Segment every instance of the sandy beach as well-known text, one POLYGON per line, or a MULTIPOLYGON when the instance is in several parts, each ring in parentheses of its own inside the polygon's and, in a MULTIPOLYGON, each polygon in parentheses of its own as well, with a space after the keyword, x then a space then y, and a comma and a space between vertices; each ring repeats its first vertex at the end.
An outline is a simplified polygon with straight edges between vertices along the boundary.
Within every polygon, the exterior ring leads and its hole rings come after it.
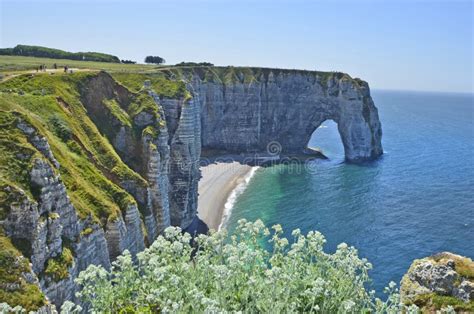
POLYGON ((201 167, 202 177, 199 182, 198 213, 199 218, 205 222, 210 229, 218 230, 223 217, 226 203, 233 190, 240 184, 245 182, 246 177, 248 177, 252 170, 251 166, 241 164, 237 162, 230 162, 228 163, 215 163, 201 167))

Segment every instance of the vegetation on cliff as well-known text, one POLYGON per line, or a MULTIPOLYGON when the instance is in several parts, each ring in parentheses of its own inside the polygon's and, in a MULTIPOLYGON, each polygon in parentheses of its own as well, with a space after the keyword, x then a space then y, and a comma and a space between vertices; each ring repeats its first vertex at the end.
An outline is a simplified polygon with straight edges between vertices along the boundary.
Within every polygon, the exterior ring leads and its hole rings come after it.
MULTIPOLYGON (((27 137, 21 130, 16 127, 16 123, 21 115, 17 113, 5 111, 1 111, 2 105, 0 102, 0 196, 0 219, 5 219, 10 207, 11 203, 19 202, 25 195, 18 190, 20 189, 28 196, 33 199, 33 195, 30 183, 29 173, 31 169, 33 160, 41 155, 28 141, 27 137)), ((23 119, 28 119, 23 116, 23 119)))
POLYGON ((48 260, 47 266, 45 270, 45 274, 52 277, 53 280, 58 281, 69 277, 68 268, 72 266, 73 261, 73 257, 72 253, 70 249, 64 246, 62 253, 56 257, 48 260))
POLYGON ((40 65, 45 65, 49 69, 53 69, 55 63, 60 69, 67 65, 69 68, 94 71, 102 70, 112 72, 112 71, 131 72, 141 72, 156 71, 156 69, 162 67, 157 65, 139 64, 130 64, 106 62, 84 61, 65 59, 42 58, 17 56, 10 56, 0 55, 0 80, 2 75, 6 76, 11 75, 16 75, 20 71, 36 71, 40 65))
POLYGON ((54 63, 60 66, 66 65, 80 69, 95 70, 103 70, 113 73, 114 78, 135 92, 142 88, 144 79, 151 80, 152 85, 160 96, 169 98, 189 97, 184 83, 190 79, 191 75, 195 75, 204 81, 216 82, 225 84, 242 83, 248 84, 268 80, 270 73, 276 76, 296 74, 308 75, 316 80, 325 88, 329 79, 334 78, 339 79, 344 78, 353 80, 360 85, 363 81, 357 78, 353 79, 347 74, 342 72, 282 69, 272 68, 227 66, 214 66, 210 63, 204 62, 199 63, 189 62, 184 62, 171 66, 140 64, 132 64, 84 61, 61 59, 42 58, 15 56, 0 56, 0 74, 9 75, 14 74, 19 71, 34 70, 41 64, 45 64, 51 69, 54 63))
POLYGON ((130 169, 119 157, 109 142, 100 132, 87 113, 81 101, 80 90, 88 80, 99 75, 93 72, 81 72, 72 74, 58 74, 20 75, 0 84, 0 121, 3 127, 0 134, 1 168, 3 185, 11 185, 19 187, 28 193, 30 190, 28 174, 28 165, 37 153, 16 125, 19 116, 26 120, 43 136, 47 139, 53 153, 61 166, 58 170, 65 185, 72 202, 81 217, 90 216, 104 224, 107 219, 113 219, 135 201, 128 193, 119 186, 119 181, 132 180, 147 185, 142 177, 130 169), (19 154, 25 158, 18 158, 19 154))
POLYGON ((18 305, 27 310, 35 310, 46 304, 46 299, 38 285, 34 280, 28 259, 23 256, 21 252, 17 250, 8 237, 7 238, 0 227, 0 302, 7 302, 13 305, 18 305))
MULTIPOLYGON (((136 200, 121 186, 121 182, 133 182, 138 186, 147 187, 147 182, 121 159, 99 127, 94 122, 92 113, 87 110, 83 96, 91 81, 104 76, 110 81, 115 82, 107 74, 95 72, 79 72, 72 74, 57 73, 53 75, 43 73, 19 75, 0 83, 0 220, 6 219, 10 213, 11 208, 27 203, 41 203, 41 191, 32 183, 30 175, 36 161, 40 159, 49 164, 54 173, 59 175, 66 188, 68 195, 80 218, 99 223, 102 227, 110 220, 114 220, 132 205, 136 204, 136 200), (37 139, 42 139, 49 146, 42 148, 38 146, 37 139), (45 155, 45 149, 53 153, 52 159, 45 155), (28 128, 31 133, 26 133, 24 128, 28 128)), ((70 247, 64 246, 60 255, 46 260, 44 272, 26 276, 32 281, 28 283, 15 273, 0 272, 0 278, 2 289, 0 300, 32 310, 39 308, 44 297, 34 281, 36 277, 47 277, 57 282, 67 278, 74 258, 70 247)), ((2 232, 1 269, 5 270, 16 265, 21 266, 20 273, 31 272, 28 259, 31 255, 31 243, 23 239, 14 239, 12 243, 2 232)), ((129 118, 144 111, 157 113, 157 107, 146 93, 130 94, 130 112, 123 111, 116 99, 102 99, 100 110, 113 109, 115 115, 122 114, 125 123, 131 123, 129 118)), ((80 235, 85 236, 93 230, 86 227, 80 235)), ((49 218, 54 219, 58 218, 57 214, 50 213, 49 218)))
POLYGON ((474 312, 474 263, 471 259, 447 252, 443 252, 430 257, 415 260, 401 281, 401 298, 403 302, 409 305, 414 304, 427 312, 433 312, 447 306, 451 306, 454 310, 464 312, 474 312))
POLYGON ((168 76, 185 80, 191 79, 191 76, 197 76, 204 82, 211 82, 220 83, 225 85, 229 85, 237 83, 250 84, 260 82, 268 82, 273 77, 291 75, 304 75, 318 83, 326 90, 328 81, 333 78, 338 80, 341 79, 353 80, 358 84, 363 81, 359 79, 352 79, 348 74, 340 72, 330 72, 306 70, 286 69, 255 67, 247 67, 229 66, 225 67, 219 66, 211 66, 204 64, 183 63, 178 64, 174 67, 160 69, 161 72, 167 73, 168 76))
POLYGON ((111 74, 115 79, 133 92, 140 92, 143 88, 143 84, 146 80, 150 80, 151 88, 161 97, 178 99, 181 98, 186 98, 191 97, 189 93, 184 82, 180 80, 173 79, 165 76, 165 74, 161 72, 153 73, 137 73, 115 72, 111 74))

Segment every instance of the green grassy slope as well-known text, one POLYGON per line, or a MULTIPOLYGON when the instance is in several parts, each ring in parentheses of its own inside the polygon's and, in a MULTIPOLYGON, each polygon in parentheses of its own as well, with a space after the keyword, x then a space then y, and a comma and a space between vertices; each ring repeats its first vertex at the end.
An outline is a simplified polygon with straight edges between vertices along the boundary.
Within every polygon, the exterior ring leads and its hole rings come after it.
MULTIPOLYGON (((38 193, 30 183, 30 171, 36 158, 46 159, 29 141, 27 136, 17 127, 19 120, 24 121, 33 126, 39 135, 46 137, 54 156, 60 165, 59 169, 52 167, 60 175, 68 194, 80 217, 84 218, 90 216, 92 220, 104 226, 110 220, 114 220, 131 204, 135 204, 136 200, 120 186, 120 182, 132 181, 145 188, 148 184, 141 175, 131 169, 120 157, 107 138, 107 129, 117 133, 114 125, 110 124, 110 120, 101 120, 86 108, 84 94, 90 87, 94 80, 99 80, 98 90, 104 89, 100 82, 114 82, 106 72, 87 71, 70 74, 57 73, 53 75, 47 73, 21 74, 0 83, 0 220, 5 219, 12 203, 21 202, 25 197, 37 201, 38 193)), ((20 255, 29 256, 20 243, 11 243, 0 228, 0 287, 15 286, 11 293, 5 290, 0 290, 0 302, 7 302, 33 310, 46 303, 45 298, 36 285, 27 283, 17 274, 30 270, 27 259, 21 259, 20 255), (12 273, 3 271, 14 262, 16 263, 12 273)), ((144 90, 136 93, 126 90, 120 99, 117 95, 99 100, 97 111, 107 117, 115 117, 119 123, 137 133, 136 141, 140 142, 141 132, 151 132, 156 134, 157 130, 150 126, 142 131, 133 124, 133 118, 144 111, 153 114, 161 127, 164 122, 152 98, 144 90)), ((60 257, 49 261, 45 272, 58 280, 67 276, 67 267, 71 261, 66 248, 60 257)), ((121 79, 136 87, 144 81, 143 77, 121 75, 121 79)), ((166 86, 165 90, 177 90, 180 88, 165 80, 159 80, 166 86)))
POLYGON ((98 74, 93 72, 83 72, 69 75, 52 75, 46 74, 18 76, 0 84, 0 122, 8 124, 9 128, 2 127, 0 146, 2 180, 7 180, 28 191, 27 181, 28 168, 23 164, 27 161, 15 161, 18 152, 29 149, 32 153, 36 153, 13 125, 15 122, 13 112, 24 117, 47 139, 56 158, 61 165, 59 172, 71 198, 81 217, 89 215, 104 224, 107 219, 112 219, 135 200, 118 185, 118 181, 133 180, 146 186, 145 180, 123 163, 109 142, 99 131, 88 115, 80 100, 80 89, 84 82, 98 74))
POLYGON ((153 73, 136 73, 114 72, 111 74, 115 80, 134 92, 138 92, 142 90, 144 81, 149 80, 151 84, 151 88, 161 97, 172 98, 188 98, 190 95, 186 88, 185 83, 180 80, 172 80, 164 71, 156 71, 153 73))
POLYGON ((94 70, 117 71, 129 72, 152 71, 161 67, 156 65, 132 64, 111 63, 105 62, 82 61, 63 59, 39 58, 33 57, 11 56, 6 56, 0 55, 0 74, 4 75, 10 73, 17 71, 35 71, 40 65, 45 64, 48 69, 52 69, 55 62, 60 69, 67 64, 70 68, 89 69, 94 70))

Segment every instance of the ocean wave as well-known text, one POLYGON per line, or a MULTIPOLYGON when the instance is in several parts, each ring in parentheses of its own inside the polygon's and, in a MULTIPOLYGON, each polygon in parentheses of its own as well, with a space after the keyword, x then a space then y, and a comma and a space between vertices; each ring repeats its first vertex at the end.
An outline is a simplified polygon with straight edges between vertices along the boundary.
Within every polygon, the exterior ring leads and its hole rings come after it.
POLYGON ((232 212, 232 210, 237 199, 245 190, 256 172, 260 167, 256 166, 252 167, 245 177, 243 181, 238 184, 232 191, 227 199, 225 204, 221 222, 218 228, 218 230, 225 228, 228 222, 232 212))

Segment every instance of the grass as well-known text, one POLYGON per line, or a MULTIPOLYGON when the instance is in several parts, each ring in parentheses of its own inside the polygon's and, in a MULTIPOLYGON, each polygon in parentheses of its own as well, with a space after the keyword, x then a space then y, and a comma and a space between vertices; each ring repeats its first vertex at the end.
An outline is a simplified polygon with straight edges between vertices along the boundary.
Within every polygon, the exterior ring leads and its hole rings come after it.
MULTIPOLYGON (((227 84, 239 83, 250 84, 256 82, 267 81, 271 72, 275 75, 300 74, 313 76, 325 88, 329 79, 333 77, 339 79, 343 78, 352 79, 349 75, 341 72, 320 71, 306 70, 232 66, 186 66, 135 64, 127 64, 56 59, 13 56, 0 56, 0 76, 7 78, 25 72, 35 71, 39 65, 44 64, 51 70, 56 62, 59 68, 67 65, 72 68, 95 71, 106 71, 113 74, 114 78, 133 91, 137 92, 142 88, 144 80, 148 79, 152 81, 152 86, 160 96, 171 98, 190 97, 181 79, 188 80, 191 74, 198 75, 202 80, 227 84)), ((353 79, 360 86, 361 79, 353 79)))
POLYGON ((127 180, 132 180, 143 186, 147 185, 145 180, 123 163, 109 142, 99 131, 96 125, 92 122, 80 100, 80 89, 86 81, 98 74, 91 72, 80 72, 70 75, 56 74, 20 75, 0 84, 0 109, 8 128, 3 127, 0 131, 0 164, 1 176, 5 181, 29 191, 28 166, 32 159, 39 154, 27 141, 20 131, 14 127, 12 117, 18 114, 28 119, 38 132, 47 138, 55 157, 61 165, 59 172, 73 204, 82 218, 90 215, 103 225, 109 219, 113 219, 135 201, 126 191, 119 187, 118 183, 127 180), (22 160, 14 157, 27 151, 28 159, 22 160), (37 91, 45 88, 45 96, 38 95, 37 91), (21 90, 25 95, 16 94, 21 90), (70 132, 70 136, 63 136, 70 132))
POLYGON ((455 265, 455 269, 457 273, 463 277, 467 278, 471 280, 474 280, 474 263, 470 258, 459 256, 460 257, 453 255, 446 255, 442 253, 432 257, 433 260, 439 263, 445 263, 450 259, 454 261, 455 265))
POLYGON ((431 313, 451 305, 456 311, 464 311, 470 313, 474 312, 474 301, 467 302, 467 303, 454 297, 450 296, 444 296, 433 293, 419 295, 412 303, 416 305, 421 308, 423 313, 427 312, 431 313))
POLYGON ((65 279, 69 276, 68 268, 72 266, 73 262, 73 257, 72 253, 70 249, 66 247, 64 247, 60 255, 54 258, 50 258, 47 263, 47 266, 45 270, 45 274, 51 277, 55 282, 65 279))
POLYGON ((11 56, 0 56, 0 73, 5 74, 11 74, 11 72, 22 71, 35 71, 42 64, 46 65, 47 69, 53 69, 55 63, 60 70, 66 65, 70 68, 87 69, 100 71, 101 70, 111 72, 115 71, 128 72, 135 72, 152 71, 164 66, 141 64, 127 64, 104 62, 82 61, 63 59, 41 58, 33 57, 11 56))
POLYGON ((31 272, 28 260, 22 257, 20 252, 14 247, 9 238, 5 237, 3 230, 0 229, 0 303, 5 302, 11 304, 20 305, 28 311, 34 311, 47 303, 45 297, 37 285, 25 281, 22 274, 31 272), (10 290, 6 288, 10 286, 10 290))
POLYGON ((131 128, 132 124, 132 123, 128 114, 125 110, 123 110, 115 99, 104 99, 103 101, 103 105, 109 110, 111 114, 117 118, 121 123, 123 125, 127 126, 131 128))
POLYGON ((143 112, 146 112, 154 116, 159 119, 159 114, 157 105, 155 103, 151 97, 147 94, 142 92, 143 93, 138 93, 136 97, 131 103, 128 108, 128 112, 131 117, 133 118, 137 116, 139 114, 143 112))
MULTIPOLYGON (((467 302, 467 303, 453 296, 445 296, 434 293, 428 293, 419 295, 408 301, 409 304, 415 304, 421 308, 423 313, 428 312, 430 313, 450 305, 457 311, 474 312, 474 301, 467 302)), ((410 267, 407 273, 410 273, 414 271, 415 267, 425 260, 430 260, 436 263, 446 264, 449 259, 455 262, 455 271, 461 276, 471 281, 474 279, 474 262, 469 258, 464 257, 452 254, 441 253, 424 259, 415 260, 410 267)), ((403 278, 401 283, 402 289, 407 291, 416 290, 419 284, 410 280, 406 274, 403 278)), ((462 281, 460 280, 454 285, 457 285, 462 281)))
POLYGON ((86 228, 85 229, 81 231, 81 236, 87 236, 91 234, 92 234, 93 230, 92 228, 88 227, 86 228))
POLYGON ((189 93, 184 82, 180 80, 173 80, 166 77, 166 73, 161 72, 153 73, 129 73, 117 72, 111 74, 115 80, 116 80, 133 92, 138 92, 142 90, 146 80, 149 80, 151 84, 151 88, 161 97, 172 98, 186 98, 190 97, 189 93))
POLYGON ((23 198, 18 189, 22 189, 30 198, 34 198, 31 190, 29 173, 31 169, 33 160, 42 155, 29 143, 25 134, 16 127, 17 121, 21 116, 23 120, 27 120, 27 118, 17 113, 3 111, 0 109, 0 215, 0 219, 4 219, 7 214, 11 203, 18 202, 23 198), (10 191, 5 190, 9 187, 10 191))
POLYGON ((270 74, 275 76, 298 75, 304 75, 309 77, 313 77, 315 81, 319 82, 323 88, 326 88, 328 80, 332 78, 343 79, 343 78, 352 80, 352 78, 347 74, 339 72, 331 72, 289 69, 264 68, 258 67, 237 67, 231 66, 223 67, 215 66, 211 67, 207 66, 190 66, 188 67, 179 67, 161 68, 160 71, 167 74, 170 77, 181 79, 186 81, 190 79, 191 75, 197 75, 202 81, 220 83, 227 85, 238 83, 248 84, 257 83, 266 83, 270 78, 270 74))

